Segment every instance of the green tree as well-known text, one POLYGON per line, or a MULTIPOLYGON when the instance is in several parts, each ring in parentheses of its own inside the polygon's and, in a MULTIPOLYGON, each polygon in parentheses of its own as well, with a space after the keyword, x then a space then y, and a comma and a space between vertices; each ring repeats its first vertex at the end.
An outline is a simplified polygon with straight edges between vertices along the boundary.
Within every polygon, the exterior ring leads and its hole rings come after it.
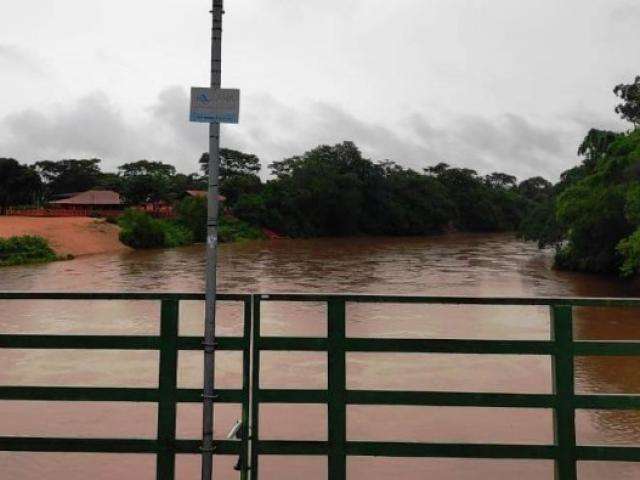
POLYGON ((190 197, 186 197, 176 205, 177 221, 192 233, 194 241, 201 243, 206 241, 207 233, 207 202, 205 198, 190 197))
MULTIPOLYGON (((259 194, 263 185, 259 176, 261 166, 259 158, 255 155, 242 152, 235 150, 222 148, 220 152, 220 193, 225 196, 227 205, 233 210, 236 204, 243 196, 259 194)), ((204 152, 199 161, 200 165, 203 172, 208 175, 209 154, 204 152)))
POLYGON ((62 194, 83 192, 96 187, 99 183, 101 175, 100 167, 101 159, 65 159, 67 160, 53 161, 48 160, 36 162, 35 168, 40 176, 45 187, 45 192, 47 196, 62 194))
POLYGON ((40 178, 34 169, 28 166, 19 164, 15 159, 7 158, 0 158, 0 214, 5 214, 8 207, 13 206, 35 204, 41 193, 42 189, 42 184, 40 178))
MULTIPOLYGON (((253 154, 249 154, 235 150, 223 148, 220 151, 220 178, 225 179, 230 176, 242 174, 251 174, 255 175, 260 172, 261 166, 259 158, 253 154)), ((209 153, 203 153, 199 161, 202 171, 208 176, 209 153)))
POLYGON ((495 172, 485 177, 485 181, 490 187, 494 188, 511 189, 516 187, 517 183, 517 178, 514 176, 505 173, 495 172))
POLYGON ((591 129, 583 141, 578 150, 578 154, 585 157, 584 158, 583 164, 587 171, 588 172, 592 172, 600 161, 606 156, 613 143, 618 139, 621 134, 614 132, 595 129, 591 129))
POLYGON ((171 197, 172 180, 176 174, 176 170, 173 166, 159 162, 143 160, 122 165, 118 169, 122 178, 122 193, 127 203, 132 205, 136 205, 146 203, 157 203, 161 201, 169 201, 171 197))
POLYGON ((637 76, 632 84, 620 84, 615 87, 614 92, 623 102, 616 107, 615 111, 624 119, 632 123, 638 128, 640 125, 640 76, 637 76))

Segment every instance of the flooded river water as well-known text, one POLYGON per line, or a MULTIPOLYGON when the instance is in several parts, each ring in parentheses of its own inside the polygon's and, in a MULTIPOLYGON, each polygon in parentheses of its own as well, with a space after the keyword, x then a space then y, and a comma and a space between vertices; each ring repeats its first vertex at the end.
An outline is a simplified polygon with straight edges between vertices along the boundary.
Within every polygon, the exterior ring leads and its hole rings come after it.
MULTIPOLYGON (((232 293, 356 293, 485 296, 561 296, 636 297, 640 291, 638 285, 606 277, 559 272, 551 268, 552 254, 504 235, 455 235, 427 238, 282 240, 221 246, 219 284, 222 291, 232 293)), ((354 354, 347 357, 347 388, 536 393, 551 392, 551 363, 548 357, 397 354, 354 354)), ((182 249, 93 256, 39 266, 1 268, 0 291, 201 292, 204 286, 204 248, 196 246, 182 249)), ((347 413, 349 440, 543 444, 553 443, 552 414, 547 410, 422 407, 353 407, 347 413)), ((352 336, 398 338, 549 339, 549 311, 539 307, 510 307, 362 305, 348 305, 347 334, 352 336)), ((0 385, 119 386, 153 387, 157 385, 157 352, 40 351, 0 350, 0 385)), ((0 435, 103 438, 154 438, 156 433, 156 406, 147 404, 0 402, 0 435)), ((0 333, 112 334, 131 335, 157 334, 159 309, 155 302, 36 302, 0 301, 0 333)), ((348 458, 348 479, 468 479, 487 478, 552 479, 552 462, 473 460, 348 458)), ((0 453, 0 480, 155 479, 155 459, 151 456, 76 455, 0 453)), ((640 393, 640 361, 630 358, 576 359, 576 391, 583 393, 640 393)), ((263 356, 261 385, 267 388, 326 388, 326 355, 290 353, 263 356)), ((327 440, 326 406, 270 406, 261 408, 261 438, 327 440)), ((640 445, 640 413, 620 411, 577 411, 578 443, 586 445, 640 445)), ((640 318, 634 309, 581 309, 575 311, 575 336, 580 339, 640 339, 640 318)), ((265 308, 263 331, 269 335, 325 336, 325 306, 280 304, 265 308)), ((326 479, 327 458, 265 458, 261 459, 261 480, 326 479)), ((625 463, 599 464, 586 462, 579 465, 581 479, 640 479, 640 467, 625 463)), ((241 357, 233 353, 222 353, 216 369, 219 388, 239 388, 241 357)), ((194 351, 181 353, 179 386, 192 389, 201 387, 201 355, 194 351)), ((184 302, 181 308, 181 335, 201 335, 203 308, 201 302, 184 302)), ((179 405, 178 437, 199 438, 200 405, 179 405)), ((225 303, 220 308, 220 334, 237 336, 243 327, 239 306, 225 303)), ((216 436, 222 437, 240 414, 238 406, 216 407, 216 436)), ((178 457, 178 479, 198 479, 199 459, 194 456, 178 457)), ((231 468, 236 458, 217 458, 217 480, 238 478, 231 468)))

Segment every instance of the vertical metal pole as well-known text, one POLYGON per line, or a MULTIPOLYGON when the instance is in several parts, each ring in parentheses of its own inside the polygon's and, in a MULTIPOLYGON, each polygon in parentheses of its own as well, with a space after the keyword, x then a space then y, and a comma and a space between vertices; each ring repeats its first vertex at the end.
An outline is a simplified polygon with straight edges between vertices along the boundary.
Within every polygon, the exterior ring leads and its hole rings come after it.
POLYGON ((328 464, 330 480, 346 480, 346 360, 345 347, 346 325, 346 308, 345 301, 341 299, 329 299, 328 306, 328 387, 329 392, 328 407, 328 423, 329 453, 328 464))
MULTIPOLYGON (((204 359, 203 429, 202 462, 202 480, 211 480, 213 476, 213 438, 214 416, 213 406, 215 397, 215 358, 216 336, 215 332, 216 308, 216 281, 219 203, 219 175, 220 123, 211 123, 209 131, 209 171, 208 194, 207 244, 205 322, 204 359)), ((211 89, 217 89, 221 88, 221 52, 223 5, 223 0, 212 0, 211 73, 211 89)))
POLYGON ((258 447, 260 442, 259 429, 259 417, 260 399, 259 395, 260 387, 261 331, 261 295, 253 295, 253 316, 252 355, 252 362, 251 367, 252 371, 251 388, 251 405, 250 454, 250 480, 258 480, 259 474, 259 454, 258 447))
POLYGON ((557 401, 557 405, 554 411, 554 426, 555 440, 558 450, 558 455, 556 459, 555 480, 577 480, 575 419, 574 396, 574 369, 572 311, 572 306, 551 306, 552 338, 556 345, 556 353, 553 358, 554 390, 557 401))
POLYGON ((175 476, 175 452, 177 386, 178 340, 179 304, 178 300, 162 300, 161 307, 160 342, 159 392, 160 396, 158 407, 157 434, 160 449, 157 455, 156 480, 173 480, 175 476))

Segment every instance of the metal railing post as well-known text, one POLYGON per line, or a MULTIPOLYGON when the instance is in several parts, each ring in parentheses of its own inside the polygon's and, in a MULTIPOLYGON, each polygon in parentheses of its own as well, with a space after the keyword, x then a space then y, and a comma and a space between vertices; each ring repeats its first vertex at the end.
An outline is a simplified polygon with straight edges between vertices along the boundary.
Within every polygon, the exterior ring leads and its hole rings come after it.
POLYGON ((328 401, 329 480, 346 480, 346 358, 345 347, 346 325, 346 307, 344 299, 329 299, 328 304, 328 401))
POLYGON ((157 423, 157 438, 159 445, 159 451, 157 455, 157 480, 173 480, 175 475, 175 453, 177 384, 178 342, 179 300, 162 300, 161 307, 160 341, 159 390, 158 416, 157 423))
POLYGON ((552 339, 555 343, 556 350, 553 359, 553 373, 554 379, 553 386, 556 397, 556 407, 554 411, 554 431, 558 454, 556 461, 555 480, 577 480, 576 443, 574 395, 574 366, 573 343, 572 306, 552 306, 551 311, 551 327, 552 339))
POLYGON ((253 295, 253 319, 252 352, 252 358, 251 401, 251 415, 250 438, 251 445, 250 450, 250 476, 251 480, 258 480, 259 464, 259 453, 258 449, 259 439, 259 411, 260 399, 258 395, 260 388, 260 342, 261 330, 260 326, 261 310, 261 302, 260 295, 253 295))
POLYGON ((247 480, 248 476, 250 460, 250 424, 251 392, 251 344, 252 322, 252 296, 250 296, 243 301, 244 315, 244 323, 243 336, 245 344, 243 351, 243 382, 242 389, 243 393, 242 402, 242 453, 240 459, 241 474, 240 475, 241 480, 247 480))

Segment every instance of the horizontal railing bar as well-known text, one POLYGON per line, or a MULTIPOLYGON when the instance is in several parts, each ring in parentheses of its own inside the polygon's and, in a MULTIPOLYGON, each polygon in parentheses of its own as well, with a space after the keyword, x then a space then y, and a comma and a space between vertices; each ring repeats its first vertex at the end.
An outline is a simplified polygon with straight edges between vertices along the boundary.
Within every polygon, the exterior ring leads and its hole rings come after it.
MULTIPOLYGON (((349 352, 426 353, 510 354, 550 355, 555 352, 554 342, 544 341, 514 341, 426 339, 385 339, 363 338, 348 338, 344 340, 345 351, 349 352)), ((265 351, 327 351, 327 338, 273 337, 261 337, 258 343, 258 349, 265 351)))
POLYGON ((549 355, 554 353, 554 343, 546 341, 505 341, 483 340, 415 339, 385 339, 363 338, 346 338, 345 343, 345 350, 351 352, 385 352, 408 353, 456 353, 479 354, 516 354, 549 355))
POLYGON ((96 388, 74 387, 26 387, 0 386, 0 400, 48 401, 87 401, 110 402, 155 402, 159 401, 159 393, 157 389, 139 388, 96 388))
MULTIPOLYGON (((544 306, 561 305, 607 307, 640 307, 640 299, 628 298, 591 298, 587 297, 573 298, 551 297, 466 297, 444 296, 404 296, 319 294, 260 294, 261 301, 288 301, 311 302, 325 302, 332 299, 337 299, 349 302, 374 303, 409 303, 442 304, 503 305, 521 305, 544 306)), ((204 300, 206 296, 202 293, 163 293, 144 292, 134 293, 100 292, 96 293, 86 292, 69 293, 61 292, 0 292, 0 300, 204 300)), ((251 294, 218 294, 218 299, 222 301, 246 301, 251 298, 251 294)))
MULTIPOLYGON (((131 293, 101 292, 97 293, 83 292, 72 293, 56 292, 0 292, 0 300, 148 300, 152 301, 157 300, 205 300, 205 295, 202 293, 158 293, 149 292, 131 293)), ((237 301, 237 302, 250 300, 251 294, 218 294, 217 297, 219 301, 237 301)))
POLYGON ((616 447, 594 446, 576 446, 576 456, 578 460, 605 461, 636 462, 640 462, 640 447, 616 447))
POLYGON ((474 458, 519 459, 555 459, 558 447, 543 445, 509 445, 453 444, 405 443, 397 442, 347 442, 346 449, 347 455, 356 456, 401 457, 474 458))
POLYGON ((257 343, 257 349, 265 351, 326 351, 327 349, 328 342, 327 338, 306 338, 284 337, 260 337, 257 343))
POLYGON ((327 441, 282 441, 274 440, 266 441, 261 440, 257 441, 254 441, 254 447, 257 449, 257 453, 263 455, 328 455, 329 445, 327 441))
POLYGON ((307 390, 261 389, 255 393, 257 400, 261 403, 272 403, 295 404, 323 404, 328 402, 328 392, 325 390, 307 390))
POLYGON ((447 392, 415 392, 393 391, 372 391, 348 390, 347 395, 347 403, 354 405, 394 405, 481 407, 524 408, 552 408, 557 404, 554 395, 538 394, 507 394, 485 393, 447 392))
MULTIPOLYGON (((243 391, 239 389, 216 389, 214 403, 242 403, 244 395, 243 391)), ((203 391, 202 389, 177 389, 177 403, 201 403, 203 391)))
POLYGON ((260 294, 261 301, 321 302, 326 302, 333 299, 356 303, 392 303, 453 304, 509 306, 545 306, 562 305, 604 307, 640 307, 640 299, 632 298, 591 298, 587 297, 575 298, 549 297, 467 297, 445 296, 405 296, 371 295, 311 294, 260 294))
MULTIPOLYGON (((224 351, 239 351, 249 347, 249 341, 242 337, 216 337, 216 349, 224 351)), ((203 350, 203 337, 178 337, 178 350, 203 350)))
MULTIPOLYGON (((158 402, 160 397, 157 389, 147 388, 112 388, 90 387, 64 387, 0 386, 0 400, 39 401, 58 401, 62 402, 69 401, 106 402, 158 402)), ((220 403, 242 403, 243 397, 243 390, 226 389, 216 391, 217 398, 213 402, 220 403)), ((177 402, 190 403, 202 403, 202 389, 177 389, 177 402)))
MULTIPOLYGON (((103 335, 96 336, 78 335, 0 335, 0 348, 25 349, 72 349, 89 350, 93 349, 110 350, 158 350, 160 346, 160 338, 155 336, 125 336, 103 335)), ((218 350, 231 351, 239 351, 244 349, 248 343, 243 337, 218 337, 217 342, 218 350)), ((202 350, 203 337, 179 337, 178 342, 178 350, 202 350)))
MULTIPOLYGON (((352 405, 388 405, 411 406, 487 407, 508 408, 554 408, 558 402, 553 394, 476 393, 472 392, 436 392, 400 391, 347 390, 346 403, 352 405)), ((262 403, 303 404, 323 404, 328 402, 328 392, 323 390, 260 389, 257 393, 258 401, 262 403)), ((574 408, 579 409, 614 409, 618 410, 635 409, 640 409, 640 395, 575 395, 574 400, 574 408)), ((242 391, 237 391, 239 396, 242 391)))
MULTIPOLYGON (((119 453, 148 454, 159 453, 168 449, 153 439, 146 440, 134 439, 105 439, 49 438, 0 437, 0 451, 23 452, 86 453, 119 453)), ((226 455, 239 454, 242 446, 241 442, 235 441, 214 441, 215 455, 226 455)), ((179 453, 201 453, 200 448, 202 444, 200 440, 174 440, 172 450, 179 453)))
POLYGON ((65 438, 35 438, 13 437, 0 437, 0 451, 45 452, 66 452, 89 453, 157 453, 159 450, 159 443, 155 440, 123 439, 87 439, 65 438))
MULTIPOLYGON (((240 455, 242 448, 242 443, 238 441, 220 440, 214 440, 214 455, 240 455)), ((202 452, 201 448, 202 444, 201 440, 176 440, 174 444, 175 446, 175 452, 178 454, 201 454, 202 452)))
POLYGON ((575 408, 580 409, 629 410, 636 409, 640 409, 640 395, 621 395, 612 394, 608 395, 575 395, 573 402, 575 408))
POLYGON ((574 353, 575 356, 635 356, 640 355, 640 342, 618 341, 580 341, 573 343, 574 353))
POLYGON ((110 336, 106 335, 96 336, 90 336, 30 335, 0 335, 0 348, 25 349, 68 349, 91 350, 96 349, 107 350, 111 349, 116 350, 157 350, 160 346, 160 341, 159 337, 151 336, 110 336))

